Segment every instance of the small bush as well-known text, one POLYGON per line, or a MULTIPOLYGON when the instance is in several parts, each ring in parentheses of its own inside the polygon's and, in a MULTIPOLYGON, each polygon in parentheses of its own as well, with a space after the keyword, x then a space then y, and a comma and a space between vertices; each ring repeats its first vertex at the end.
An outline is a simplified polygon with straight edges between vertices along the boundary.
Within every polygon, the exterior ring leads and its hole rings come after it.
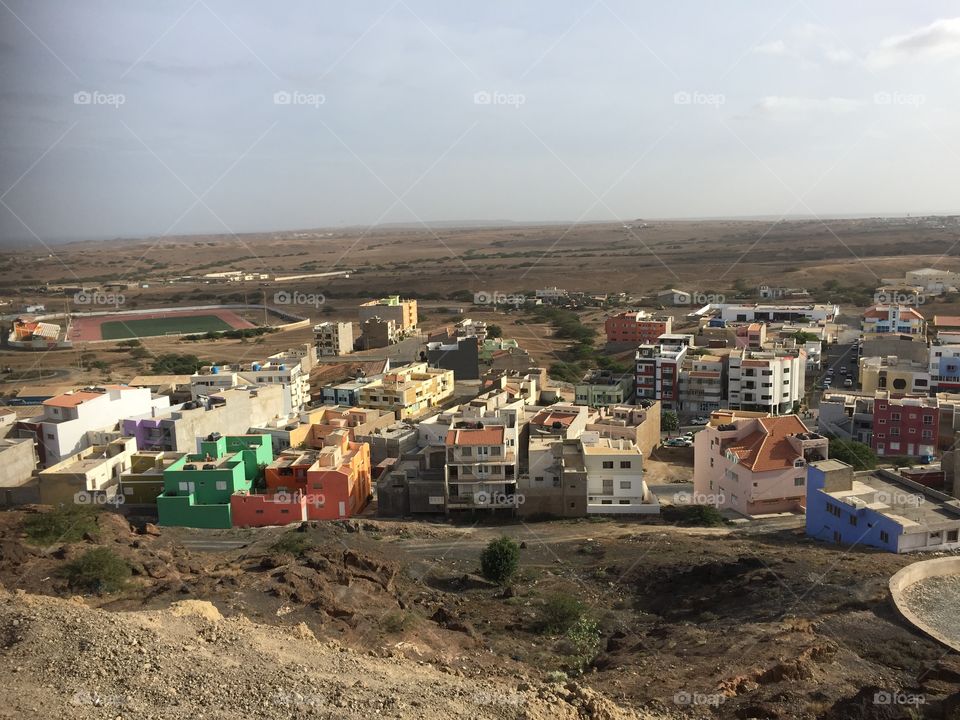
POLYGON ((565 636, 573 651, 571 655, 571 665, 580 672, 595 660, 601 649, 601 633, 597 622, 590 618, 583 616, 578 619, 576 623, 568 629, 565 636))
POLYGON ((585 611, 585 607, 578 599, 566 594, 559 593, 549 597, 540 610, 538 621, 539 628, 543 632, 553 634, 562 634, 567 632, 583 618, 585 611))
POLYGON ((24 529, 29 541, 36 544, 47 545, 80 541, 87 534, 95 536, 98 531, 96 520, 96 511, 88 507, 70 507, 30 516, 24 523, 24 529))
POLYGON ((489 580, 501 584, 506 584, 512 579, 518 570, 519 562, 519 544, 507 537, 503 537, 491 541, 481 554, 481 570, 484 577, 489 580))
POLYGON ((388 613, 381 618, 380 624, 383 630, 392 634, 400 633, 406 630, 412 626, 414 621, 414 617, 411 613, 399 610, 395 610, 388 613))
POLYGON ((685 506, 663 506, 661 510, 661 517, 666 521, 685 526, 718 527, 726 525, 727 521, 716 507, 709 505, 687 505, 685 506))
POLYGON ((72 588, 100 593, 110 593, 122 589, 131 575, 131 570, 128 564, 109 549, 104 547, 100 547, 88 551, 82 556, 64 566, 61 572, 72 588))
POLYGON ((314 547, 314 542, 305 534, 300 532, 294 531, 285 534, 270 547, 271 552, 277 554, 286 553, 296 557, 314 547))

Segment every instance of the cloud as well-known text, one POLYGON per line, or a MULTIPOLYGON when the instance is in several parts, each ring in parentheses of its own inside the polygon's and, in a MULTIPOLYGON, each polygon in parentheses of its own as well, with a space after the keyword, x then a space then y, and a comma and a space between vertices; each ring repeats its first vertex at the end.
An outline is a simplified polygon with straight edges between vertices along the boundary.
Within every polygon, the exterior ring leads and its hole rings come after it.
POLYGON ((752 48, 752 52, 757 54, 772 55, 785 55, 788 53, 786 43, 782 40, 776 40, 760 44, 752 48))
POLYGON ((805 113, 820 113, 841 114, 855 111, 862 103, 857 99, 838 97, 818 98, 791 96, 765 96, 757 106, 762 112, 771 114, 776 113, 786 114, 805 113))
POLYGON ((884 68, 903 62, 918 60, 942 60, 960 57, 960 17, 939 19, 928 25, 903 35, 894 36, 884 39, 880 44, 879 48, 869 54, 867 61, 868 66, 875 68, 884 68))
POLYGON ((778 39, 755 45, 751 50, 752 54, 789 58, 805 66, 814 67, 824 63, 831 64, 846 64, 855 59, 854 53, 836 44, 831 31, 826 28, 810 23, 805 23, 791 29, 787 34, 788 40, 778 39))

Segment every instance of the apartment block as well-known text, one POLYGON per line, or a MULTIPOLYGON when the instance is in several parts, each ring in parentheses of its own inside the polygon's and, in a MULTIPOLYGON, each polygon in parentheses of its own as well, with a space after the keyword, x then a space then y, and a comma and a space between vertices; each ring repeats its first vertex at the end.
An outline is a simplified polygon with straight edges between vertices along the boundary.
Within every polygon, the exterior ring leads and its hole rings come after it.
POLYGON ((601 408, 598 413, 589 415, 584 431, 596 433, 600 438, 628 441, 636 445, 643 457, 648 457, 661 441, 661 405, 659 401, 639 400, 637 405, 623 405, 601 408))
POLYGON ((477 336, 453 338, 445 342, 437 341, 427 343, 426 350, 426 359, 430 366, 453 371, 456 380, 475 380, 480 378, 480 363, 479 340, 477 336))
POLYGON ((641 344, 635 355, 635 395, 637 400, 659 400, 664 410, 679 410, 680 398, 680 378, 682 365, 690 347, 686 344, 661 344, 641 344))
POLYGON ((878 390, 888 391, 895 395, 917 394, 928 395, 931 387, 931 376, 929 370, 929 363, 905 360, 896 356, 862 357, 859 362, 859 378, 862 391, 873 396, 878 390))
POLYGON ((398 335, 405 336, 415 329, 418 325, 417 300, 402 300, 399 296, 395 295, 363 303, 359 307, 359 320, 361 324, 374 317, 378 317, 385 321, 393 321, 398 335))
POLYGON ((868 309, 863 313, 861 321, 861 331, 865 339, 871 336, 887 334, 926 336, 926 321, 922 314, 913 307, 893 304, 895 305, 876 305, 868 309))
POLYGON ((929 363, 928 371, 930 375, 931 391, 935 393, 942 392, 955 392, 960 391, 960 344, 946 345, 935 344, 928 349, 929 363))
POLYGON ((960 511, 955 498, 885 469, 857 472, 848 464, 832 459, 810 463, 807 470, 806 535, 836 545, 864 545, 895 553, 956 550, 960 545, 960 511))
POLYGON ((938 398, 920 397, 892 397, 889 392, 878 391, 875 396, 871 445, 879 457, 894 456, 905 456, 931 459, 936 454, 940 417, 938 398))
POLYGON ((138 451, 131 455, 129 469, 122 471, 119 478, 120 491, 123 496, 124 505, 149 505, 156 506, 157 498, 164 491, 164 472, 177 461, 181 459, 185 453, 181 453, 166 451, 138 451))
POLYGON ((49 505, 95 505, 107 502, 115 502, 119 491, 119 480, 122 473, 130 468, 130 459, 136 450, 136 444, 134 438, 119 438, 104 444, 92 445, 40 471, 38 481, 40 502, 49 505))
POLYGON ((679 409, 688 413, 708 413, 726 406, 728 378, 728 362, 729 354, 722 355, 714 354, 691 355, 687 357, 680 368, 679 385, 679 409))
POLYGON ((43 402, 43 415, 20 424, 21 430, 30 431, 36 436, 38 457, 42 466, 49 467, 75 455, 90 445, 88 435, 90 431, 113 429, 122 418, 146 414, 169 407, 169 398, 151 395, 150 389, 113 385, 68 392, 49 399, 43 402))
POLYGON ((441 404, 446 400, 452 397, 455 389, 453 371, 427 367, 427 362, 404 365, 391 370, 383 375, 382 379, 370 382, 360 389, 358 395, 359 404, 364 407, 392 411, 398 420, 407 420, 441 404))
POLYGON ((585 517, 587 513, 587 476, 580 438, 560 439, 556 437, 543 436, 530 439, 528 448, 529 472, 519 478, 517 492, 524 497, 524 502, 518 505, 516 513, 522 517, 541 516, 564 517, 585 517))
POLYGON ((839 312, 839 307, 831 304, 730 304, 724 303, 711 306, 718 310, 721 319, 728 322, 764 322, 771 323, 794 322, 834 322, 839 312))
POLYGON ((185 455, 170 465, 164 472, 164 492, 156 498, 159 525, 204 528, 232 528, 231 496, 238 492, 249 492, 262 473, 261 467, 271 464, 273 456, 269 437, 264 435, 222 436, 212 435, 202 442, 199 453, 185 455))
POLYGON ((801 349, 784 349, 757 351, 745 349, 730 354, 729 359, 727 392, 728 404, 731 409, 765 412, 778 415, 790 413, 803 397, 805 388, 806 353, 801 349))
POLYGON ((446 450, 445 481, 447 511, 485 509, 515 509, 518 472, 519 434, 517 411, 498 411, 477 416, 456 416, 444 438, 444 446, 446 450))
POLYGON ((367 350, 387 347, 397 342, 402 338, 402 334, 394 320, 381 318, 377 316, 361 321, 361 339, 363 348, 367 350))
POLYGON ((604 325, 607 343, 622 343, 636 345, 654 343, 663 334, 672 332, 672 318, 668 316, 656 317, 645 311, 627 311, 607 318, 604 325))
POLYGON ((649 492, 643 477, 643 456, 639 449, 629 440, 599 437, 597 433, 585 432, 580 439, 587 482, 587 514, 659 514, 659 505, 649 492))
POLYGON ((356 441, 358 435, 368 435, 390 426, 396 422, 394 412, 366 408, 334 406, 323 406, 315 409, 301 411, 298 415, 284 418, 277 418, 267 423, 251 427, 249 432, 270 435, 275 455, 289 448, 323 448, 327 437, 336 430, 346 430, 351 441, 356 441))
POLYGON ((269 356, 265 361, 233 366, 211 366, 203 368, 191 377, 191 391, 194 400, 236 387, 278 385, 282 390, 283 414, 297 412, 310 401, 310 371, 314 365, 317 351, 310 343, 301 348, 296 348, 269 356))
POLYGON ((353 326, 351 322, 328 322, 315 325, 313 329, 317 349, 319 356, 341 356, 353 352, 354 344, 353 326))
POLYGON ((802 510, 806 499, 806 467, 808 463, 828 458, 828 439, 824 436, 810 431, 796 415, 757 417, 757 413, 742 413, 735 411, 720 411, 713 414, 709 424, 694 436, 694 487, 695 499, 722 509, 730 509, 747 516, 802 510))
POLYGON ((613 405, 621 405, 630 401, 634 394, 634 378, 629 374, 615 374, 607 370, 597 370, 588 373, 581 381, 575 384, 574 389, 575 400, 579 404, 597 408, 613 405))

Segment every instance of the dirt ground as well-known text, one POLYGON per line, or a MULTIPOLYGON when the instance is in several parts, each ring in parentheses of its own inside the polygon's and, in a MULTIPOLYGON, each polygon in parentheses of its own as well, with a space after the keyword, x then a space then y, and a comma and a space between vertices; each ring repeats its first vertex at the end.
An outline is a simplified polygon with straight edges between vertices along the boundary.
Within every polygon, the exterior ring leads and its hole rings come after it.
POLYGON ((891 574, 915 558, 822 545, 805 539, 800 531, 755 524, 749 529, 675 527, 659 521, 568 521, 499 525, 389 522, 366 519, 306 527, 312 547, 297 557, 270 550, 284 529, 205 531, 174 528, 136 532, 120 515, 102 514, 97 536, 71 545, 39 548, 26 543, 20 531, 25 512, 0 512, 0 584, 34 593, 70 597, 75 595, 57 569, 95 544, 110 547, 135 567, 131 588, 115 595, 83 597, 84 604, 113 612, 159 610, 191 597, 209 601, 224 615, 293 629, 302 623, 321 641, 332 640, 354 650, 457 669, 467 677, 504 676, 547 678, 550 671, 563 672, 624 708, 659 715, 737 718, 907 718, 873 702, 875 693, 910 692, 924 696, 923 717, 949 717, 960 696, 960 660, 902 623, 888 602, 886 584, 891 574), (566 640, 541 631, 537 622, 543 603, 559 593, 576 597, 600 625, 600 651, 581 676, 572 662, 566 640), (507 593, 478 576, 479 550, 500 534, 522 542, 520 578, 507 593))

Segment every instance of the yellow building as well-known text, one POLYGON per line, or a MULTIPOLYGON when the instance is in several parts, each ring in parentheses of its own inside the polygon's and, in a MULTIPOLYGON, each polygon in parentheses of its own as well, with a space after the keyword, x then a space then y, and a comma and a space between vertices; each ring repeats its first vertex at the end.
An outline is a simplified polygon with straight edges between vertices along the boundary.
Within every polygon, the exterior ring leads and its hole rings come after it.
POLYGON ((861 358, 859 377, 863 394, 873 395, 877 390, 889 391, 893 396, 919 393, 925 395, 929 393, 930 383, 930 375, 928 365, 893 356, 861 358))
POLYGON ((398 334, 404 335, 415 329, 418 323, 417 306, 417 300, 401 300, 399 296, 395 295, 364 303, 359 306, 359 321, 361 325, 371 318, 378 317, 385 321, 393 320, 398 334))
POLYGON ((398 420, 412 418, 452 397, 454 392, 454 374, 452 370, 429 368, 427 363, 412 363, 392 370, 384 375, 382 379, 371 382, 359 391, 359 405, 363 407, 393 411, 398 420))

